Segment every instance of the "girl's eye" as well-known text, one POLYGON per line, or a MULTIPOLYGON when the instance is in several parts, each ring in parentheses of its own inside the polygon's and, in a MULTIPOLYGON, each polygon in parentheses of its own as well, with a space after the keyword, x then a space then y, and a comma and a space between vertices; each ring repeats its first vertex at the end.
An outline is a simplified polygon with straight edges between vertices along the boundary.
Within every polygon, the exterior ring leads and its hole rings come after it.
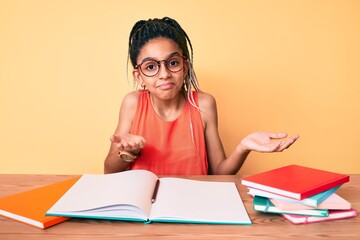
POLYGON ((170 61, 169 61, 168 65, 171 66, 176 66, 180 63, 176 60, 172 60, 170 61))
POLYGON ((145 64, 144 63, 144 67, 143 65, 144 69, 146 69, 148 71, 152 71, 157 69, 157 64, 154 62, 150 62, 145 64))
POLYGON ((148 70, 152 70, 156 67, 153 65, 148 65, 147 68, 148 70))

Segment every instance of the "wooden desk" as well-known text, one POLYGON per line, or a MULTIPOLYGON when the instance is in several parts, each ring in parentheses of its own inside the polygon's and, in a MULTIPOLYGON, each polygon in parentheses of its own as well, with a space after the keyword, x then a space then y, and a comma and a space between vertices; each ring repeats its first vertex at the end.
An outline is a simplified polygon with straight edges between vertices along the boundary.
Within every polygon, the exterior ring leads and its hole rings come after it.
MULTIPOLYGON (((76 219, 72 219, 44 230, 38 229, 0 216, 0 239, 24 239, 29 240, 34 239, 38 240, 47 239, 85 239, 89 240, 94 239, 102 240, 111 239, 145 239, 149 240, 154 239, 158 240, 163 239, 235 239, 244 238, 271 239, 281 238, 288 239, 322 239, 326 238, 339 239, 360 239, 360 217, 312 224, 294 225, 278 215, 264 214, 256 212, 252 209, 252 200, 246 193, 246 188, 240 184, 240 176, 196 176, 188 178, 199 180, 224 181, 232 181, 236 182, 238 189, 246 207, 253 224, 249 226, 245 225, 218 225, 184 224, 159 223, 145 224, 137 222, 129 222, 98 220, 76 219)), ((73 176, 55 175, 6 175, 0 175, 0 197, 1 197, 70 178, 73 176)), ((355 209, 360 210, 360 175, 351 175, 350 182, 343 185, 337 192, 341 196, 350 201, 355 209)))

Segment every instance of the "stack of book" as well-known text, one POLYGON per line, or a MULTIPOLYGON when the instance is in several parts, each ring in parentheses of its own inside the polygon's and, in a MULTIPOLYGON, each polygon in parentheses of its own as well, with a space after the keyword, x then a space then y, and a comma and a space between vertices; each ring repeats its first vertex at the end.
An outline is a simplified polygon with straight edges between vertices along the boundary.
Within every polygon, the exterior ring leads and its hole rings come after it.
POLYGON ((295 224, 318 222, 354 217, 358 212, 350 206, 352 204, 334 192, 351 179, 347 175, 296 165, 290 165, 242 178, 241 183, 248 187, 248 193, 253 197, 253 208, 257 211, 279 214, 291 222, 295 224))

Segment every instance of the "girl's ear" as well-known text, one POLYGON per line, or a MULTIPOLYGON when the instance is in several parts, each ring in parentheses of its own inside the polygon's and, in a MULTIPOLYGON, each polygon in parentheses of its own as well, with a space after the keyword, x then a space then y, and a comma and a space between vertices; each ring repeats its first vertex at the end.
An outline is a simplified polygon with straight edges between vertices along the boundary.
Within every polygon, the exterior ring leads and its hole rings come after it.
POLYGON ((137 82, 138 86, 142 86, 144 81, 143 82, 142 77, 139 71, 140 70, 134 69, 132 72, 133 76, 135 81, 137 82))
POLYGON ((189 69, 189 66, 190 62, 186 60, 185 64, 184 65, 183 71, 184 77, 184 79, 187 77, 189 69))

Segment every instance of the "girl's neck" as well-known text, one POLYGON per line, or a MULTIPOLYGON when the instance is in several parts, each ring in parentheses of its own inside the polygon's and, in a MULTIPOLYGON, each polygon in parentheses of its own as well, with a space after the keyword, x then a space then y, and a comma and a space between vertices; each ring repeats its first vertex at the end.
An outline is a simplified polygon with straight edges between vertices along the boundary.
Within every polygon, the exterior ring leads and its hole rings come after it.
POLYGON ((150 100, 153 108, 155 112, 162 120, 167 121, 173 121, 179 117, 182 112, 183 109, 186 102, 185 98, 181 92, 180 92, 172 99, 167 99, 165 100, 154 97, 150 92, 150 100))

